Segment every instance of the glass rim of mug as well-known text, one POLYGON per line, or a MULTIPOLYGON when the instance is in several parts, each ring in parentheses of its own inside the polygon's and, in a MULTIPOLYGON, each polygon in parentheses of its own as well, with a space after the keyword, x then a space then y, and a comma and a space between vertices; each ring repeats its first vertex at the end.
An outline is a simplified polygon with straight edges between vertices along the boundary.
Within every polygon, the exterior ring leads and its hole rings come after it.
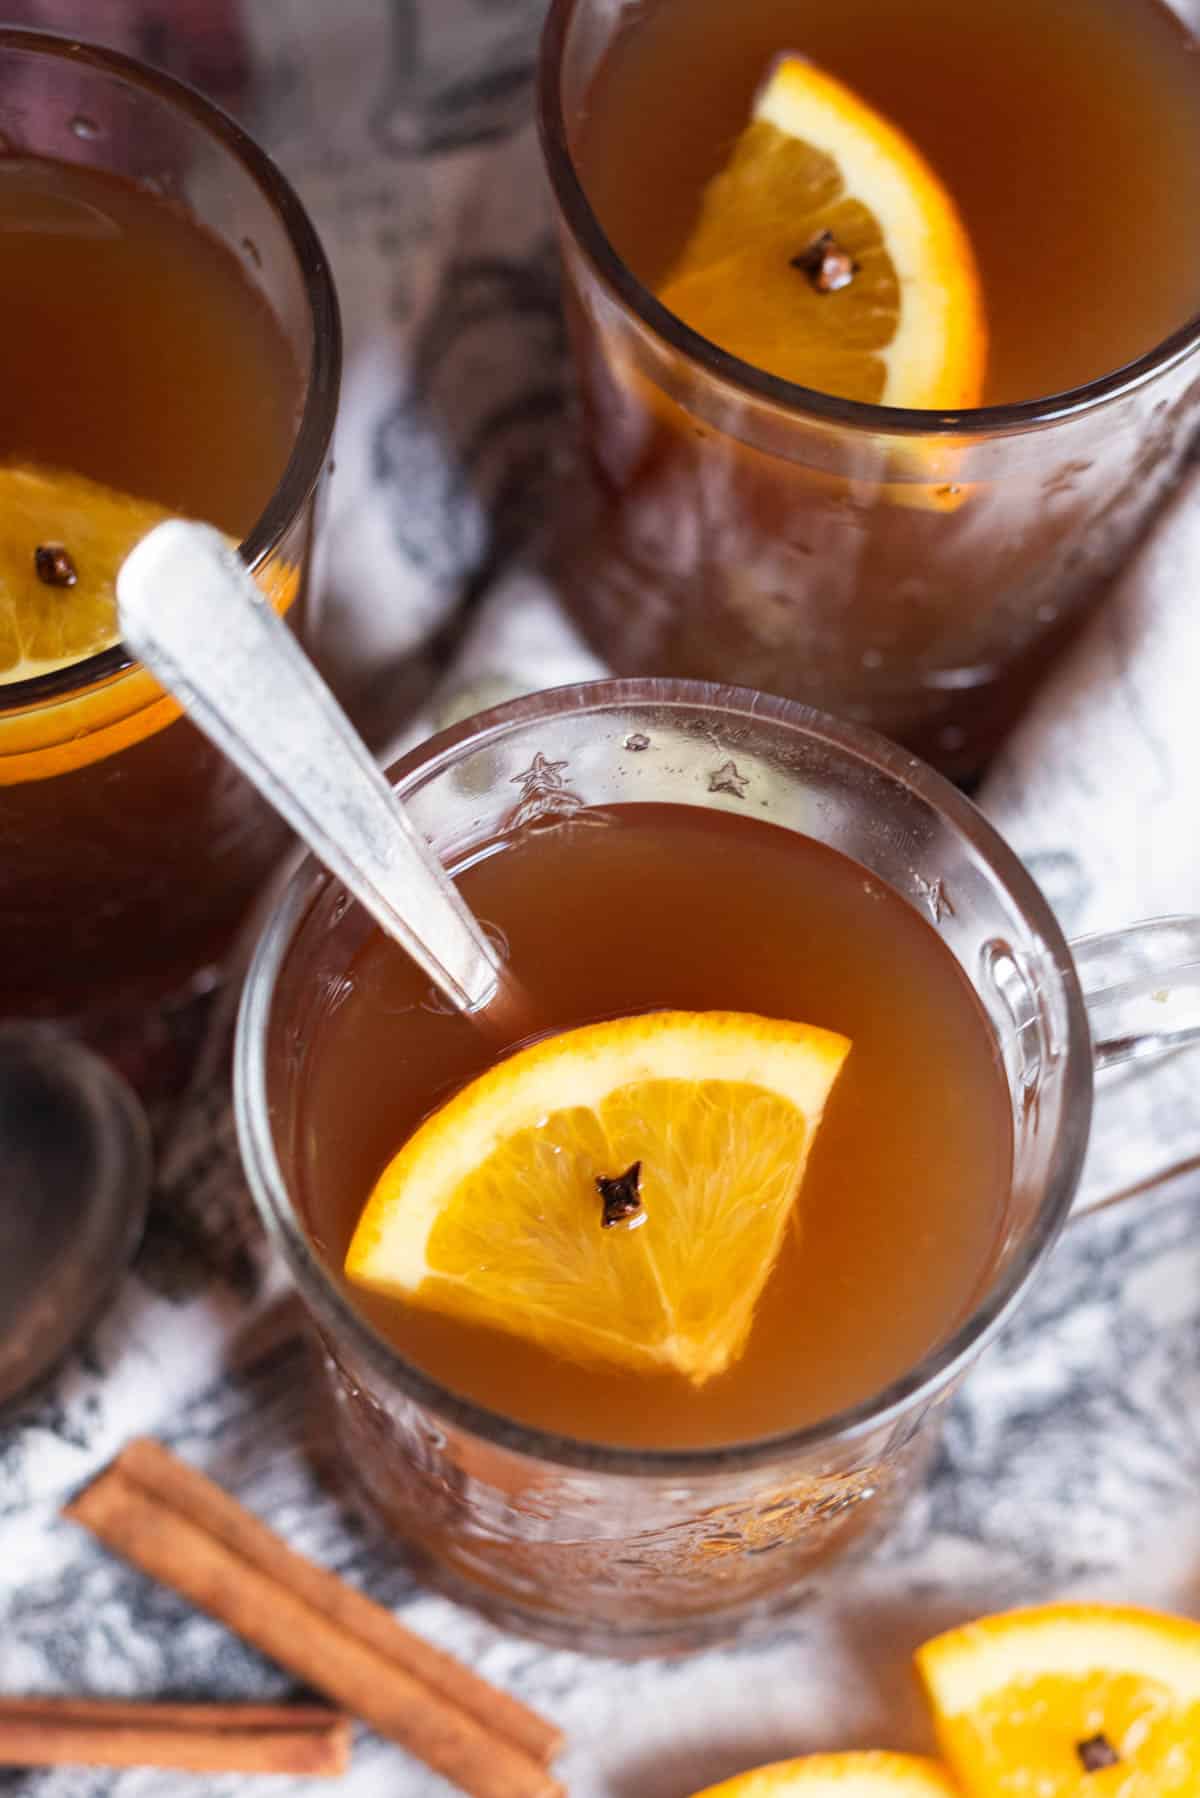
MULTIPOLYGON (((93 69, 150 92, 175 110, 184 113, 237 161, 262 193, 285 228, 311 314, 313 338, 300 417, 288 459, 261 514, 238 548, 243 559, 252 570, 268 557, 308 501, 319 480, 332 440, 341 375, 342 337, 339 305, 329 262, 311 218, 290 182, 267 152, 226 111, 187 82, 153 68, 131 55, 54 31, 0 24, 0 62, 8 51, 39 55, 93 69)), ((119 641, 66 666, 0 685, 0 710, 19 710, 58 700, 141 665, 119 641)))
POLYGON ((588 1441, 516 1421, 449 1388, 399 1353, 349 1304, 311 1246, 279 1163, 271 1122, 267 1046, 276 987, 294 938, 332 879, 309 855, 292 874, 254 949, 240 1003, 234 1052, 233 1091, 239 1148, 251 1193, 269 1239, 282 1251, 302 1298, 354 1345, 355 1351, 393 1387, 476 1437, 543 1463, 617 1475, 713 1475, 750 1468, 867 1434, 893 1421, 921 1400, 930 1400, 966 1368, 1007 1319, 1060 1234, 1072 1206, 1090 1130, 1093 1082, 1090 1029, 1072 953, 1048 902, 1015 853, 972 802, 918 758, 864 726, 845 722, 793 701, 716 683, 638 677, 577 683, 536 692, 478 713, 425 740, 392 764, 387 776, 401 795, 446 773, 468 749, 474 754, 535 723, 545 724, 557 716, 653 709, 712 713, 785 728, 897 783, 927 803, 975 851, 1049 953, 1065 999, 1064 1097, 1048 1175, 1022 1240, 952 1332, 879 1392, 802 1428, 712 1447, 651 1450, 588 1441))
MULTIPOLYGON (((645 330, 722 385, 736 390, 742 398, 763 401, 832 425, 866 433, 908 436, 930 435, 963 441, 1052 425, 1121 398, 1186 359, 1200 344, 1200 310, 1143 354, 1092 381, 1031 400, 938 412, 843 399, 773 376, 710 341, 669 311, 630 269, 611 242, 589 200, 572 155, 560 79, 570 28, 585 0, 550 0, 541 38, 536 76, 538 124, 544 159, 555 198, 576 245, 585 253, 595 274, 645 330)), ((1174 12, 1174 23, 1194 48, 1199 42, 1174 12)))

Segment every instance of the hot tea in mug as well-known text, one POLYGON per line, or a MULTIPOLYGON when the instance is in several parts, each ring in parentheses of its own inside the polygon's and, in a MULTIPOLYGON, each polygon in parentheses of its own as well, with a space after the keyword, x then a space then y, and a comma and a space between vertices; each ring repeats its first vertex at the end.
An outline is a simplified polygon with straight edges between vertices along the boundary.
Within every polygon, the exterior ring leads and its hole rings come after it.
POLYGON ((234 1081, 243 1158, 264 1219, 284 1250, 316 1327, 328 1378, 336 1451, 347 1476, 433 1579, 508 1623, 578 1646, 643 1653, 688 1646, 754 1627, 799 1600, 888 1521, 923 1470, 940 1405, 1024 1288, 1067 1218, 1089 1130, 1093 1062, 1190 1039, 1168 1001, 1174 969, 1200 962, 1197 920, 1146 926, 1080 947, 1096 1046, 1078 972, 1047 905, 1013 855, 962 795, 881 738, 762 694, 668 682, 610 682, 530 696, 430 741, 393 771, 395 788, 503 952, 525 1010, 503 1028, 451 1010, 330 877, 302 870, 260 946, 243 1001, 234 1081))

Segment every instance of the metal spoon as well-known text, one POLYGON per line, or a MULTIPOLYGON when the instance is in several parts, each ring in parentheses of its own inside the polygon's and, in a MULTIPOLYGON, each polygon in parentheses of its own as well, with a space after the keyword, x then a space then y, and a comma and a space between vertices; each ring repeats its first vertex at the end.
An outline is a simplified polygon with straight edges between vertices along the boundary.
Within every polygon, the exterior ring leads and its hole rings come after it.
POLYGON ((119 622, 124 641, 183 705, 192 721, 224 751, 387 933, 407 950, 456 1008, 499 1031, 511 1029, 521 1009, 519 991, 498 960, 495 950, 313 665, 222 534, 208 526, 173 519, 150 532, 128 556, 117 577, 119 622))

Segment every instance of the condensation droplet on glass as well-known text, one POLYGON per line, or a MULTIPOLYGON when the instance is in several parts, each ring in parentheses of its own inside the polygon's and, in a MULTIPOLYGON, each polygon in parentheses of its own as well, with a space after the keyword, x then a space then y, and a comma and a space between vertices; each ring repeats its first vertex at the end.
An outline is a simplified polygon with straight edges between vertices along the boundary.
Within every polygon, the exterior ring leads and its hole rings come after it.
POLYGON ((256 243, 252 238, 246 236, 241 239, 241 247, 246 257, 256 269, 261 269, 263 265, 262 255, 256 243))
POLYGON ((98 122, 86 114, 76 114, 69 120, 69 127, 73 135, 84 141, 95 141, 103 135, 102 128, 98 122))

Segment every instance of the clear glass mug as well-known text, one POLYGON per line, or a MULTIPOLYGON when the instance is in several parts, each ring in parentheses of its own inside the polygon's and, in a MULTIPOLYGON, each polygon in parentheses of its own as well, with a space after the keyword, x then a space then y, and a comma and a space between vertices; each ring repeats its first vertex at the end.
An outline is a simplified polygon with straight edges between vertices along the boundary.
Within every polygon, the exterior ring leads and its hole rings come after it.
MULTIPOLYGON (((777 698, 697 683, 629 679, 536 693, 465 722, 416 749, 393 768, 393 782, 420 826, 446 860, 497 834, 511 817, 513 780, 540 753, 561 772, 569 804, 661 801, 738 811, 744 802, 710 778, 729 759, 767 802, 760 816, 840 849, 886 882, 933 924, 970 979, 991 1021, 1011 1097, 1015 1162, 1006 1227, 986 1289, 955 1331, 884 1392, 814 1428, 715 1450, 650 1453, 605 1447, 539 1432, 466 1401, 403 1359, 360 1318, 348 1289, 317 1253, 296 1200, 297 1091, 308 1021, 344 968, 361 925, 334 881, 307 862, 295 876, 258 947, 243 996, 235 1057, 235 1099, 242 1156, 262 1220, 288 1262, 320 1344, 341 1467, 428 1578, 507 1625, 571 1646, 621 1654, 684 1650, 750 1630, 806 1599, 824 1571, 877 1536, 923 1473, 945 1400, 1023 1294, 1068 1217, 1089 1132, 1094 1067, 1200 1040, 1200 918, 1163 920, 1069 947, 1031 877, 971 803, 933 771, 875 734, 777 698), (655 753, 628 753, 635 734, 655 753)), ((549 784, 537 821, 554 817, 556 783, 549 784)))
MULTIPOLYGON (((63 670, 0 686, 0 933, 7 951, 0 975, 0 1017, 83 1020, 87 1034, 122 1045, 145 1028, 148 1001, 180 992, 219 960, 287 840, 277 816, 119 644, 63 670)), ((290 458, 260 517, 241 546, 243 557, 269 589, 286 582, 288 617, 302 635, 309 623, 314 536, 337 405, 341 355, 338 307, 327 260, 302 204, 274 164, 230 118, 189 88, 120 54, 41 32, 0 27, 0 154, 28 154, 100 167, 154 186, 227 244, 273 311, 302 376, 301 407, 290 458)))
POLYGON ((557 208, 566 307, 577 389, 577 453, 557 508, 551 555, 560 587, 591 644, 617 674, 730 680, 782 694, 884 730, 957 779, 977 773, 1058 648, 1117 569, 1178 474, 1200 423, 1200 319, 1114 375, 1042 401, 941 414, 847 402, 772 377, 714 346, 669 313, 615 252, 590 204, 571 151, 594 73, 616 35, 637 29, 638 0, 552 0, 542 40, 538 100, 543 149, 557 208))

